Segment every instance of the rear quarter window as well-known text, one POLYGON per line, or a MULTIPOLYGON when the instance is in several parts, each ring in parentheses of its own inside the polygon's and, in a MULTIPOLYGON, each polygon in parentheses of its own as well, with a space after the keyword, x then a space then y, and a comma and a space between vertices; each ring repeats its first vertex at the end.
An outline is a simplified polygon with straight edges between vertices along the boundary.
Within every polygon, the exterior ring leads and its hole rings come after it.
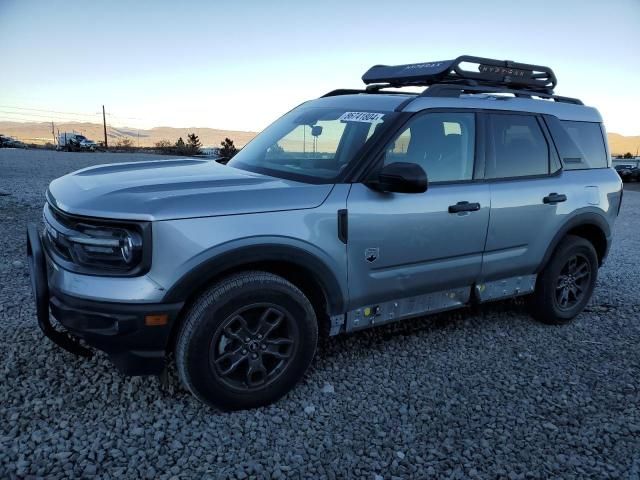
POLYGON ((593 122, 561 121, 554 117, 548 117, 547 122, 560 155, 565 170, 595 169, 607 167, 607 157, 601 125, 593 122))

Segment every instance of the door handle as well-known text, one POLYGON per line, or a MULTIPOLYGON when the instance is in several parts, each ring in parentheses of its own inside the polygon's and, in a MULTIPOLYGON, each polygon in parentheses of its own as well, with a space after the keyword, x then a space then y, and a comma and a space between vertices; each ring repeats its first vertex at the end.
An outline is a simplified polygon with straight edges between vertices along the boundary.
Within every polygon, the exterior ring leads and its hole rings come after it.
POLYGON ((476 202, 477 203, 471 203, 467 201, 461 201, 454 205, 450 205, 448 208, 448 213, 456 213, 476 211, 480 210, 480 204, 476 202))
POLYGON ((543 203, 548 204, 553 204, 563 202, 565 202, 567 199, 566 195, 562 194, 560 194, 553 192, 555 193, 551 193, 543 198, 543 203))

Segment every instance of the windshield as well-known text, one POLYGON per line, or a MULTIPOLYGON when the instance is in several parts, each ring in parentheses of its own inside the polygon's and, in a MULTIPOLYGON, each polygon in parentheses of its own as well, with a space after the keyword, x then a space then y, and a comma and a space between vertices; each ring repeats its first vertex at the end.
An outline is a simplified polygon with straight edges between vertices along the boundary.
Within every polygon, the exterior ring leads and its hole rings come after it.
POLYGON ((388 124, 394 115, 392 112, 375 111, 354 111, 343 108, 323 108, 302 106, 288 113, 267 128, 239 152, 228 164, 233 167, 282 178, 317 183, 331 183, 336 180, 360 150, 374 135, 378 136, 384 124, 388 124))
POLYGON ((85 141, 86 139, 87 138, 82 135, 76 135, 76 139, 79 141, 85 141))

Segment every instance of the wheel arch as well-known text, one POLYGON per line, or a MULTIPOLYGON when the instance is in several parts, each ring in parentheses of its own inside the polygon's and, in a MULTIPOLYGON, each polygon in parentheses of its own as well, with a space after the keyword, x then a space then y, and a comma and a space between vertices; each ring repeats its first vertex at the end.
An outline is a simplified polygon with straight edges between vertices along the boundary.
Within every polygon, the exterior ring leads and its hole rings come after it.
POLYGON ((547 264, 562 239, 569 235, 575 235, 586 239, 593 245, 597 253, 599 265, 603 264, 610 246, 611 229, 605 218, 600 214, 593 212, 583 212, 572 217, 565 222, 553 238, 552 241, 548 247, 537 271, 538 274, 547 264))
MULTIPOLYGON (((169 303, 179 301, 184 301, 183 313, 204 290, 217 281, 236 272, 250 270, 264 271, 281 276, 291 282, 305 294, 312 304, 318 318, 320 332, 328 331, 329 323, 329 316, 344 312, 346 301, 341 284, 329 265, 316 255, 299 247, 288 245, 250 245, 233 249, 205 260, 182 276, 167 292, 163 301, 169 303)), ((182 314, 173 326, 170 338, 171 348, 179 330, 182 314)))

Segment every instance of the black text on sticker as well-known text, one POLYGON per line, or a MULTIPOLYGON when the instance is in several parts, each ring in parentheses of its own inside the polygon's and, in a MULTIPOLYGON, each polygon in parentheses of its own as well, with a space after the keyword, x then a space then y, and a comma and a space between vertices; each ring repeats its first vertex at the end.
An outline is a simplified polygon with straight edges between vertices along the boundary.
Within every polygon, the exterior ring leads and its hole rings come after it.
POLYGON ((381 120, 384 115, 383 113, 365 112, 345 112, 338 120, 343 121, 373 123, 381 120))

